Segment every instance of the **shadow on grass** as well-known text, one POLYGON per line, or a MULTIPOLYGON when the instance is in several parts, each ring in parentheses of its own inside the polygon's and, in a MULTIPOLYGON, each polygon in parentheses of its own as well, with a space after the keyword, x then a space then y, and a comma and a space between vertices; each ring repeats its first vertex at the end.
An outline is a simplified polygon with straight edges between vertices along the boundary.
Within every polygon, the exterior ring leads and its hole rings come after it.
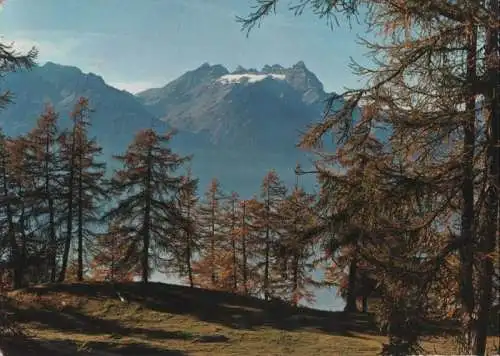
POLYGON ((44 347, 56 350, 63 348, 68 352, 68 355, 80 354, 85 355, 94 355, 98 356, 103 355, 128 355, 155 356, 159 356, 163 355, 167 356, 183 356, 188 355, 184 352, 179 350, 170 350, 162 349, 151 346, 138 343, 134 343, 120 344, 112 342, 98 341, 92 341, 88 342, 83 345, 78 345, 73 342, 63 341, 51 341, 44 347))
POLYGON ((121 325, 118 321, 103 319, 86 315, 75 308, 67 308, 60 312, 55 312, 54 310, 35 308, 17 309, 15 319, 22 323, 36 323, 48 328, 75 333, 83 333, 89 335, 97 335, 108 334, 121 337, 132 336, 142 336, 151 339, 193 340, 196 337, 188 332, 180 331, 169 331, 157 329, 149 329, 137 327, 128 327, 121 325))
POLYGON ((113 356, 130 355, 153 356, 184 356, 187 354, 178 350, 167 350, 157 348, 147 345, 132 343, 124 345, 119 345, 112 342, 106 342, 102 341, 96 342, 89 342, 83 345, 71 341, 53 340, 45 340, 42 342, 30 339, 26 339, 21 342, 10 343, 2 348, 2 350, 6 356, 22 355, 25 356, 64 356, 81 355, 96 356, 113 356))
MULTIPOLYGON (((281 301, 266 302, 260 299, 227 293, 158 283, 127 283, 114 285, 103 283, 92 283, 90 284, 70 284, 50 285, 28 288, 23 291, 42 296, 45 294, 62 292, 83 298, 97 298, 118 300, 117 290, 129 302, 139 303, 142 307, 163 313, 192 316, 202 321, 214 323, 235 329, 253 330, 262 327, 291 331, 311 329, 351 337, 355 333, 378 334, 373 317, 367 314, 349 314, 342 312, 330 312, 304 308, 294 308, 281 301)), ((113 321, 93 318, 80 312, 76 309, 67 309, 62 313, 56 313, 45 310, 34 309, 25 311, 25 321, 39 321, 50 327, 93 334, 116 333, 121 335, 144 334, 150 337, 165 339, 171 338, 189 340, 190 333, 171 333, 162 331, 126 328, 113 321)))

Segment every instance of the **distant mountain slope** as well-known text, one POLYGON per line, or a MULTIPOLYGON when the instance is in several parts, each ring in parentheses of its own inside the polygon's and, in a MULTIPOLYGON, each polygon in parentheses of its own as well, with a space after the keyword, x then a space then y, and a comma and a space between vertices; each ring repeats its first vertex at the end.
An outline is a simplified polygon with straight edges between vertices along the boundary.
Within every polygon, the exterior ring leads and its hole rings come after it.
POLYGON ((223 146, 237 144, 241 146, 259 147, 263 149, 292 149, 299 136, 299 130, 319 118, 327 94, 323 90, 323 86, 316 76, 308 70, 302 61, 288 69, 278 65, 266 66, 260 71, 240 67, 232 73, 220 65, 210 65, 206 63, 195 70, 188 72, 162 88, 147 90, 136 95, 151 113, 177 128, 192 132, 208 132, 212 142, 223 146))
MULTIPOLYGON (((111 162, 110 155, 123 152, 136 132, 141 129, 151 127, 164 132, 173 126, 180 131, 171 144, 175 150, 183 154, 194 154, 192 170, 200 179, 200 190, 204 190, 212 177, 218 177, 227 191, 235 190, 245 196, 258 192, 261 180, 267 171, 274 168, 291 185, 294 181, 293 169, 298 161, 306 166, 310 164, 308 157, 295 147, 301 131, 305 130, 306 126, 320 118, 326 94, 320 81, 301 61, 288 69, 279 65, 265 66, 260 70, 239 68, 231 73, 221 65, 204 64, 198 68, 188 72, 161 88, 146 90, 136 96, 108 85, 100 76, 92 73, 84 73, 78 68, 49 62, 30 71, 10 74, 0 81, 1 88, 7 88, 15 94, 15 103, 0 112, 0 125, 9 136, 25 133, 32 128, 47 102, 52 103, 60 114, 62 127, 70 125, 70 113, 79 96, 87 96, 93 109, 91 134, 97 137, 105 152, 104 160, 111 162)), ((310 185, 314 179, 310 176, 303 179, 304 184, 310 185)))
POLYGON ((30 71, 17 72, 8 75, 0 82, 1 86, 12 91, 14 95, 14 103, 8 106, 0 112, 0 125, 8 134, 13 135, 26 132, 31 129, 42 112, 46 103, 51 103, 60 114, 60 121, 62 126, 70 125, 70 115, 75 103, 81 95, 89 98, 91 107, 95 111, 91 115, 92 129, 91 133, 98 136, 100 142, 105 143, 107 151, 115 153, 122 150, 137 130, 153 125, 158 128, 167 129, 168 125, 160 121, 153 115, 131 94, 107 85, 101 77, 92 73, 86 74, 76 67, 65 66, 49 62, 44 65, 36 67, 30 71))

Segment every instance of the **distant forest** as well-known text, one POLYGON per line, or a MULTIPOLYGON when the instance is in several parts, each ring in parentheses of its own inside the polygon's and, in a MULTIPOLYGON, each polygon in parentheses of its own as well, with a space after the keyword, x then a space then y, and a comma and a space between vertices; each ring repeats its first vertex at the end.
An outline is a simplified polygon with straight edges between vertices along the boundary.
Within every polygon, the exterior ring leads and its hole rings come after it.
POLYGON ((113 158, 121 164, 110 179, 106 179, 106 163, 100 160, 101 149, 96 139, 87 137, 91 114, 88 99, 81 97, 72 112, 72 128, 61 131, 58 127, 58 115, 49 104, 30 133, 16 138, 0 137, 0 188, 5 215, 2 221, 6 239, 4 243, 9 274, 4 277, 4 283, 17 289, 35 283, 93 280, 121 282, 139 278, 146 283, 154 270, 179 277, 190 285, 263 297, 267 300, 278 298, 296 305, 303 299, 310 302, 315 298, 310 288, 326 283, 347 286, 342 270, 349 264, 349 246, 342 246, 341 263, 326 281, 313 281, 310 274, 326 259, 318 251, 325 250, 322 217, 315 212, 319 196, 308 193, 297 184, 289 190, 272 170, 263 179, 260 191, 253 199, 240 200, 237 192, 225 193, 215 177, 202 197, 197 195, 197 179, 191 175, 189 168, 190 157, 179 156, 168 147, 174 132, 160 134, 151 129, 140 131, 124 153, 113 158))

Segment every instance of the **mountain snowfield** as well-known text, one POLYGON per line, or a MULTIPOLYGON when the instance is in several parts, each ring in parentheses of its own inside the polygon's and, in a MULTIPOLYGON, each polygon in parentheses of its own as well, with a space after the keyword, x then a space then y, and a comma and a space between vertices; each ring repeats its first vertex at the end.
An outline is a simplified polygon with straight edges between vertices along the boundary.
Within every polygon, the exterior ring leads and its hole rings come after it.
POLYGON ((255 83, 263 80, 267 78, 278 80, 285 80, 286 76, 282 74, 262 74, 246 73, 241 74, 232 74, 224 75, 217 79, 217 81, 226 84, 243 83, 241 82, 255 83))

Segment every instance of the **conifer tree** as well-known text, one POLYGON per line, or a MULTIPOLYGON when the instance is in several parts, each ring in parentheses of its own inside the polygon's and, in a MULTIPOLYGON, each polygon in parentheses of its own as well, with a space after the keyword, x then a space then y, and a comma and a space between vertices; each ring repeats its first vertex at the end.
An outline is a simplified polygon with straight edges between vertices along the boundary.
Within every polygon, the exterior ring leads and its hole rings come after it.
POLYGON ((90 225, 98 222, 99 201, 107 194, 103 182, 106 164, 96 161, 102 150, 97 144, 95 140, 88 139, 87 131, 90 124, 89 119, 90 110, 88 99, 81 97, 77 103, 72 114, 73 123, 72 132, 63 134, 61 138, 61 153, 64 160, 63 169, 66 173, 65 186, 67 190, 67 203, 66 238, 64 248, 63 263, 59 280, 64 280, 66 266, 72 240, 74 223, 77 229, 77 280, 82 282, 84 274, 83 260, 84 254, 84 240, 94 235, 90 225))
POLYGON ((84 253, 84 245, 85 239, 91 238, 96 235, 92 228, 98 221, 100 204, 107 194, 104 183, 105 164, 97 161, 97 157, 101 154, 102 150, 97 144, 95 140, 89 140, 84 129, 80 128, 76 133, 77 145, 76 182, 77 180, 77 199, 76 199, 77 213, 78 268, 77 275, 78 281, 82 281, 84 273, 83 261, 84 253))
MULTIPOLYGON (((4 75, 7 73, 25 69, 30 69, 34 66, 38 51, 34 48, 23 54, 20 53, 15 49, 13 44, 7 44, 0 41, 0 75, 4 75)), ((0 110, 4 108, 13 101, 15 94, 8 90, 3 90, 0 94, 0 110)))
MULTIPOLYGON (((400 199, 396 204, 405 208, 405 214, 388 215, 389 210, 372 216, 380 232, 382 225, 392 232, 381 234, 391 240, 397 236, 396 226, 405 242, 386 256, 407 253, 424 255, 409 243, 420 239, 419 249, 426 250, 425 258, 400 260, 400 268, 420 268, 421 274, 413 286, 406 286, 409 291, 425 279, 427 286, 413 296, 425 302, 424 290, 440 279, 447 268, 447 261, 455 255, 459 256, 459 290, 460 318, 463 324, 463 353, 485 354, 488 313, 492 304, 494 265, 493 255, 497 247, 494 231, 498 231, 499 141, 500 130, 497 94, 499 62, 498 25, 499 13, 497 0, 452 2, 444 1, 395 2, 391 0, 375 2, 308 0, 298 6, 310 5, 322 15, 333 15, 339 12, 351 14, 361 5, 368 5, 368 20, 371 30, 384 32, 386 37, 377 43, 364 42, 375 56, 376 69, 356 67, 359 74, 368 75, 369 87, 345 93, 345 108, 337 112, 330 112, 321 123, 312 127, 302 141, 303 146, 317 147, 325 133, 334 129, 341 139, 338 146, 356 150, 354 143, 380 125, 390 128, 387 151, 399 156, 399 164, 393 161, 382 162, 378 168, 378 188, 390 190, 400 199), (363 116, 357 129, 352 126, 352 111, 361 99, 364 103, 363 116), (421 203, 415 200, 432 201, 432 209, 422 209, 421 203), (438 224, 446 233, 431 230, 438 224)), ((258 9, 243 22, 247 26, 252 26, 271 11, 279 0, 260 2, 258 9)), ((387 284, 388 300, 401 294, 396 287, 398 268, 389 259, 376 268, 392 267, 392 284, 387 284)), ((407 341, 391 339, 391 346, 401 346, 400 353, 409 352, 417 342, 412 331, 407 341)), ((408 310, 399 312, 418 314, 406 299, 405 303, 392 303, 408 310)), ((396 331, 406 330, 393 313, 396 331)), ((431 304, 417 302, 412 304, 431 309, 431 304)), ((331 103, 339 97, 332 97, 331 103)))
POLYGON ((225 252, 222 247, 225 236, 225 224, 222 207, 223 202, 226 197, 217 179, 213 179, 208 189, 205 193, 205 198, 199 206, 197 214, 198 218, 199 230, 203 245, 200 258, 194 267, 197 281, 197 284, 205 288, 221 289, 225 283, 225 278, 222 278, 224 273, 221 269, 225 267, 224 259, 227 257, 225 252))
POLYGON ((279 208, 279 215, 283 217, 282 224, 282 234, 278 243, 278 256, 280 261, 278 267, 284 277, 283 296, 285 298, 295 306, 304 298, 307 302, 313 302, 314 297, 309 288, 311 287, 311 280, 310 273, 314 270, 313 260, 314 254, 313 248, 315 240, 308 238, 307 234, 315 225, 315 215, 314 207, 315 199, 314 195, 307 193, 296 185, 290 194, 288 195, 279 208))
POLYGON ((91 274, 91 279, 96 280, 118 282, 133 281, 135 277, 140 277, 141 271, 139 258, 140 254, 133 242, 128 240, 127 230, 112 222, 110 227, 107 232, 98 235, 92 249, 95 251, 94 256, 90 264, 91 274))
POLYGON ((190 287, 194 287, 193 264, 193 259, 200 251, 199 233, 197 228, 196 213, 196 209, 198 201, 196 194, 198 180, 193 178, 189 168, 187 174, 183 176, 181 186, 176 197, 176 203, 178 208, 181 213, 181 217, 180 224, 176 230, 177 235, 174 240, 175 248, 175 270, 182 276, 187 276, 190 287))
POLYGON ((12 158, 8 148, 8 140, 2 132, 0 138, 0 174, 2 194, 2 215, 4 218, 2 221, 2 225, 6 238, 2 245, 7 247, 10 265, 12 265, 13 275, 12 280, 14 288, 19 288, 22 283, 22 267, 19 262, 20 262, 22 255, 17 242, 16 235, 15 215, 16 197, 15 193, 13 192, 12 173, 10 170, 10 165, 12 158))
POLYGON ((263 285, 262 266, 263 251, 262 244, 263 231, 265 230, 265 222, 262 218, 265 208, 263 203, 254 196, 252 199, 246 200, 244 202, 242 213, 242 266, 244 286, 247 294, 258 296, 262 296, 263 285))
MULTIPOLYGON (((0 128, 0 212, 2 215, 0 222, 0 231, 5 232, 0 241, 0 246, 4 247, 9 246, 14 247, 15 243, 14 228, 12 219, 11 202, 9 192, 9 173, 7 169, 8 157, 5 145, 5 136, 3 135, 2 128, 0 128)), ((0 77, 9 72, 25 69, 30 69, 35 63, 37 52, 35 48, 24 54, 17 52, 13 46, 0 42, 0 77)), ((21 333, 17 327, 15 322, 10 318, 2 306, 0 311, 0 332, 2 335, 7 333, 14 334, 21 333)), ((6 107, 12 100, 13 94, 8 90, 2 88, 0 92, 0 110, 6 107)), ((8 254, 2 254, 9 257, 7 259, 16 261, 18 257, 18 251, 15 249, 8 254)), ((5 297, 2 292, 0 295, 2 305, 5 297)), ((14 276, 14 280, 19 280, 19 276, 14 276)))
POLYGON ((127 228, 127 237, 131 244, 141 251, 140 256, 143 283, 148 282, 152 267, 157 267, 162 253, 171 254, 174 246, 172 240, 175 235, 174 231, 179 225, 183 215, 175 203, 175 198, 182 186, 182 177, 176 175, 176 171, 189 160, 189 157, 182 157, 172 151, 168 145, 174 133, 159 134, 150 128, 139 132, 124 154, 116 157, 124 166, 116 172, 111 183, 111 190, 118 203, 106 214, 105 219, 110 219, 117 223, 120 227, 127 228))
POLYGON ((62 187, 61 174, 61 161, 58 148, 59 134, 57 126, 58 115, 54 110, 52 106, 48 105, 43 113, 38 120, 37 125, 27 136, 28 145, 30 146, 31 162, 31 169, 35 171, 35 176, 38 176, 40 181, 35 188, 33 193, 36 197, 38 202, 38 212, 40 216, 37 217, 38 229, 46 237, 47 249, 47 256, 50 279, 51 282, 56 282, 58 239, 56 232, 61 223, 61 210, 58 208, 61 204, 63 197, 60 193, 62 187))
POLYGON ((219 280, 219 288, 235 293, 238 291, 239 279, 239 262, 240 258, 239 253, 239 232, 238 225, 239 225, 237 208, 238 202, 238 195, 235 191, 228 195, 219 197, 220 220, 218 223, 218 230, 220 233, 220 239, 219 243, 216 247, 219 251, 215 253, 216 259, 216 264, 218 269, 217 276, 219 280))
POLYGON ((273 252, 277 242, 278 236, 278 230, 281 226, 281 221, 282 217, 279 214, 279 206, 285 198, 286 194, 286 188, 275 171, 273 169, 265 176, 261 185, 261 197, 263 200, 263 210, 258 214, 261 221, 259 224, 263 227, 262 233, 263 261, 263 294, 265 300, 269 300, 272 294, 272 275, 275 259, 273 252))
POLYGON ((238 242, 237 219, 237 214, 238 194, 234 191, 229 199, 228 223, 230 224, 228 236, 230 241, 230 248, 232 256, 232 291, 237 293, 238 289, 238 272, 239 274, 238 261, 239 258, 238 253, 238 242))
POLYGON ((248 209, 247 211, 248 201, 243 199, 240 203, 239 216, 237 216, 239 223, 236 231, 234 232, 240 241, 241 245, 241 265, 240 263, 241 278, 242 280, 240 284, 242 291, 245 295, 249 295, 248 280, 249 274, 248 267, 248 241, 249 237, 248 214, 248 209))
POLYGON ((33 193, 36 182, 36 177, 31 169, 32 163, 28 154, 28 144, 26 138, 21 136, 15 139, 8 140, 7 150, 9 159, 7 169, 10 173, 9 181, 11 198, 10 211, 12 222, 14 229, 12 239, 12 249, 17 251, 17 258, 13 261, 16 271, 14 281, 14 287, 19 288, 25 284, 25 271, 26 265, 30 252, 34 249, 33 242, 33 222, 32 218, 35 207, 33 193))
POLYGON ((75 194, 76 158, 76 147, 77 143, 76 136, 79 124, 79 119, 83 119, 83 116, 78 115, 80 108, 85 109, 78 104, 85 104, 81 97, 79 103, 76 104, 71 116, 73 123, 71 133, 67 132, 64 132, 60 139, 61 151, 61 157, 63 160, 62 170, 65 174, 64 181, 64 192, 66 199, 65 207, 66 213, 65 221, 66 223, 66 227, 61 269, 58 279, 58 283, 65 281, 70 251, 73 235, 73 230, 75 202, 75 194))

